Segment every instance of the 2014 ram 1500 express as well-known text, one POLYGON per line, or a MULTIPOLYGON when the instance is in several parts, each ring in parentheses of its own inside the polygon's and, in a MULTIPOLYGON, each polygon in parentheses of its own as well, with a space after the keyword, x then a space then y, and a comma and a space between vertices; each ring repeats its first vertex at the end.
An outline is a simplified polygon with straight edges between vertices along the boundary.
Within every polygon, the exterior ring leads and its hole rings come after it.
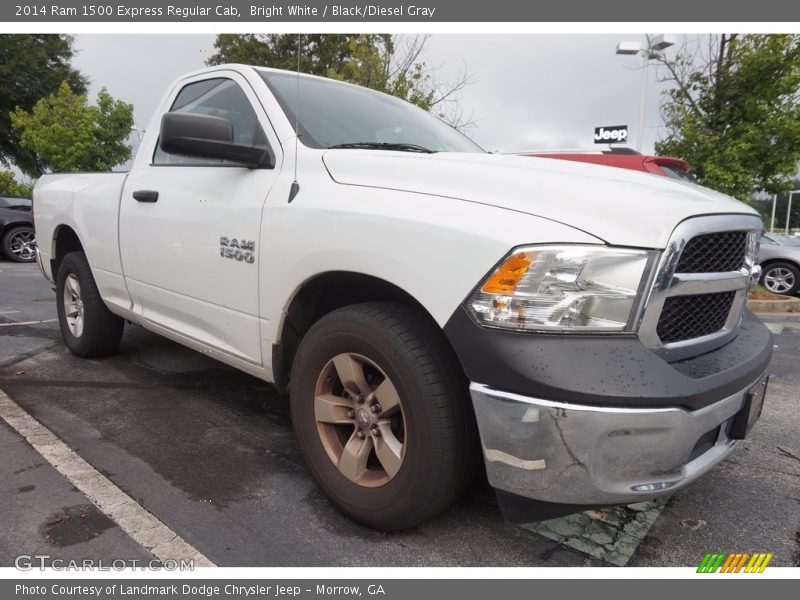
POLYGON ((757 252, 761 221, 746 204, 695 185, 636 172, 557 160, 492 155, 429 114, 401 100, 340 82, 236 64, 195 71, 175 82, 159 105, 129 173, 50 175, 40 178, 33 195, 40 268, 56 287, 59 322, 67 347, 79 357, 103 356, 116 350, 126 319, 288 390, 297 439, 312 475, 336 506, 357 520, 382 529, 406 528, 436 515, 456 499, 483 464, 508 519, 531 520, 597 506, 634 502, 674 491, 690 483, 729 454, 760 414, 772 342, 766 327, 745 309, 746 293, 758 276, 757 252))

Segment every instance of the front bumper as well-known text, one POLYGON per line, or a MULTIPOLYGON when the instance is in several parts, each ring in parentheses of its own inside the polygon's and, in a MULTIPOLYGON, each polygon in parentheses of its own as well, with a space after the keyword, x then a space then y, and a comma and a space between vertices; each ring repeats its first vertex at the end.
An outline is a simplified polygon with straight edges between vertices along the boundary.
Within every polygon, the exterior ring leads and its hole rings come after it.
POLYGON ((749 387, 699 410, 691 411, 680 408, 627 408, 592 406, 549 401, 496 390, 473 382, 470 389, 481 437, 489 482, 498 490, 547 503, 590 506, 632 503, 672 492, 694 481, 728 455, 738 443, 727 435, 731 421, 743 407, 749 387))
POLYGON ((579 336, 518 333, 480 327, 460 308, 444 328, 467 376, 483 448, 489 482, 496 488, 505 513, 555 516, 599 506, 631 503, 663 495, 688 485, 727 456, 738 443, 729 435, 733 417, 743 409, 748 392, 764 379, 772 353, 771 332, 747 310, 737 336, 719 349, 694 357, 671 362, 643 345, 635 336, 579 336))
POLYGON ((45 278, 52 283, 54 283, 53 279, 48 275, 44 266, 44 260, 40 251, 37 244, 35 249, 35 253, 36 261, 40 271, 45 278))

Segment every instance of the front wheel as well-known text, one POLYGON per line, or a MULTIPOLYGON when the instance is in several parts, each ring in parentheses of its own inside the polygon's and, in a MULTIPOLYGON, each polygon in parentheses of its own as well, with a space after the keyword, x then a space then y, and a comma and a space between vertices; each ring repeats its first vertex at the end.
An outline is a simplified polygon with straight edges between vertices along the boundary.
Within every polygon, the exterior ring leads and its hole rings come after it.
POLYGON ((794 295, 800 288, 800 270, 793 264, 785 262, 772 263, 765 267, 762 277, 762 284, 772 293, 784 295, 794 295))
POLYGON ((101 298, 87 260, 83 252, 71 252, 64 257, 59 267, 56 281, 58 318, 63 339, 72 353, 83 358, 106 356, 113 353, 118 347, 124 327, 124 320, 110 312, 101 298))
POLYGON ((419 312, 398 304, 375 302, 349 306, 331 312, 314 324, 304 337, 293 363, 290 388, 292 421, 302 451, 314 478, 339 510, 362 523, 384 531, 413 527, 443 511, 460 496, 477 469, 478 445, 466 382, 452 350, 435 324, 419 312))
POLYGON ((4 255, 9 259, 16 262, 27 263, 34 262, 36 257, 36 246, 35 233, 33 227, 29 226, 18 226, 9 230, 2 238, 2 250, 4 255))

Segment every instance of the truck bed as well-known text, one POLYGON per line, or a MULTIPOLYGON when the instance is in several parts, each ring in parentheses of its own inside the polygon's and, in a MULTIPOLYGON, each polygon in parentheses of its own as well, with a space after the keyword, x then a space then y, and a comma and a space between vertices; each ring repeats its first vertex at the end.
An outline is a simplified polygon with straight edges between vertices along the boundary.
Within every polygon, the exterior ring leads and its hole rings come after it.
POLYGON ((34 221, 44 275, 54 282, 57 275, 51 259, 56 256, 55 240, 57 227, 69 227, 76 232, 83 232, 82 244, 101 294, 108 304, 131 305, 123 280, 118 237, 118 219, 121 194, 128 172, 112 173, 64 174, 45 175, 38 180, 33 192, 34 221))

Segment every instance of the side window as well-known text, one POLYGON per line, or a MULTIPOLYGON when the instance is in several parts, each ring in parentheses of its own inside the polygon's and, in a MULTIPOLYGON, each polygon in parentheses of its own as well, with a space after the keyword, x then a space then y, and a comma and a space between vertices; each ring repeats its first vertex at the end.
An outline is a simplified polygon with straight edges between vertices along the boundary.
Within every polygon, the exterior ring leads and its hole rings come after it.
MULTIPOLYGON (((259 145, 267 143, 266 137, 259 123, 254 109, 239 85, 228 78, 215 78, 188 84, 181 89, 169 111, 216 116, 229 120, 233 125, 235 143, 259 145)), ((183 156, 164 152, 157 144, 153 159, 155 165, 235 165, 227 161, 183 156)))

